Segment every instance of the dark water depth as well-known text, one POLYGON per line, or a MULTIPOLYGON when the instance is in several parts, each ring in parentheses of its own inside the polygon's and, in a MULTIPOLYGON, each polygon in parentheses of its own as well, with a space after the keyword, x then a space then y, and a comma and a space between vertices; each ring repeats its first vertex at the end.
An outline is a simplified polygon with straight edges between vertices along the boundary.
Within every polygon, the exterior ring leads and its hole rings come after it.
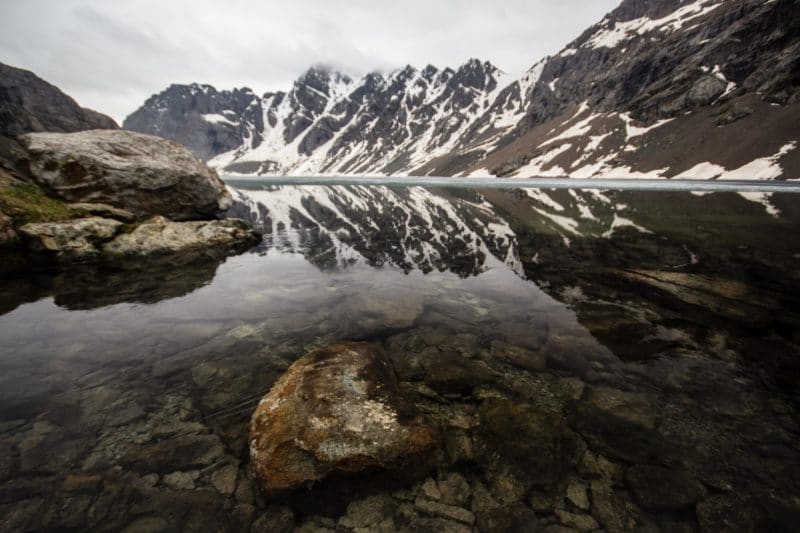
POLYGON ((800 525, 800 449, 797 414, 800 373, 800 210, 792 194, 539 190, 484 190, 370 186, 274 186, 236 191, 231 215, 248 218, 264 232, 264 241, 250 252, 224 260, 160 261, 132 270, 86 268, 0 280, 0 530, 255 531, 590 531, 793 531, 800 525), (404 394, 442 430, 443 440, 434 471, 406 484, 377 475, 329 490, 324 485, 278 501, 262 496, 248 469, 247 424, 255 405, 292 362, 313 348, 351 339, 376 342, 390 355, 404 394))

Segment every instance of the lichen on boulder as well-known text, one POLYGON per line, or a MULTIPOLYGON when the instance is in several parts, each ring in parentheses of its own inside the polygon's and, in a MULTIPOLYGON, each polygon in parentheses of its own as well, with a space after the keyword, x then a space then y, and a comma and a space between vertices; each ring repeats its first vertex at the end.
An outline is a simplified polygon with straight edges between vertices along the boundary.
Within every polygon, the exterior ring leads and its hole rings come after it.
POLYGON ((58 222, 50 222, 30 223, 21 227, 19 231, 25 238, 31 250, 55 255, 58 260, 63 262, 84 261, 96 258, 99 254, 98 244, 113 238, 123 224, 116 220, 97 217, 90 217, 58 222))
POLYGON ((238 219, 230 219, 207 221, 195 221, 173 222, 160 217, 154 217, 136 226, 129 232, 120 234, 115 238, 103 245, 102 252, 115 258, 126 257, 136 257, 159 256, 196 251, 227 251, 250 246, 256 243, 259 238, 249 225, 238 219))
POLYGON ((141 259, 155 257, 176 256, 199 252, 219 256, 248 247, 257 242, 259 237, 245 222, 238 219, 174 222, 158 216, 137 225, 126 225, 115 219, 99 217, 89 217, 55 222, 28 223, 19 229, 30 251, 54 257, 60 264, 98 260, 114 261, 122 259, 141 259))
POLYGON ((250 456, 252 469, 266 492, 275 493, 310 486, 333 473, 350 474, 386 469, 414 468, 429 461, 438 446, 439 430, 426 422, 402 396, 389 359, 378 346, 368 343, 333 344, 299 358, 276 383, 259 404, 252 416, 250 424, 250 456))

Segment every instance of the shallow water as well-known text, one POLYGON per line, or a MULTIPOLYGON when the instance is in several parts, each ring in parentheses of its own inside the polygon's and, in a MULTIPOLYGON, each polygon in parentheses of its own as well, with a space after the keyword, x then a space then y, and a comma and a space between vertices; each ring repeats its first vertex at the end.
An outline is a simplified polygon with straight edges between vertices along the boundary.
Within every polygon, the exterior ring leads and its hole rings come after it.
POLYGON ((248 217, 265 232, 263 243, 247 253, 229 258, 155 263, 130 270, 84 269, 0 281, 0 529, 187 530, 319 529, 498 531, 570 528, 581 530, 793 530, 800 521, 800 450, 796 410, 800 372, 800 215, 792 194, 540 190, 488 190, 369 186, 263 186, 256 182, 236 191, 232 215, 248 217), (248 471, 247 423, 256 404, 294 360, 316 347, 350 339, 379 343, 391 358, 405 395, 443 432, 435 469, 419 480, 402 481, 379 474, 273 501, 260 494, 248 471))

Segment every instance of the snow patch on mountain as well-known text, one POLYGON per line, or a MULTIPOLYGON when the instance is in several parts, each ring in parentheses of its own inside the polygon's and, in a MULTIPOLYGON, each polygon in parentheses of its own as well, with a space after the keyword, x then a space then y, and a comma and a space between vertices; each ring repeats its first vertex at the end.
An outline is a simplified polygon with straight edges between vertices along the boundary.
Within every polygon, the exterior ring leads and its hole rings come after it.
POLYGON ((648 17, 642 17, 627 21, 614 21, 607 17, 600 23, 600 27, 583 46, 591 48, 615 48, 621 43, 634 37, 644 35, 652 31, 673 32, 684 28, 687 23, 703 16, 721 6, 723 2, 719 0, 699 0, 680 7, 668 15, 658 19, 652 19, 648 17))
POLYGON ((226 124, 234 126, 238 125, 238 122, 231 120, 224 116, 220 114, 202 114, 201 117, 207 122, 214 124, 226 124))

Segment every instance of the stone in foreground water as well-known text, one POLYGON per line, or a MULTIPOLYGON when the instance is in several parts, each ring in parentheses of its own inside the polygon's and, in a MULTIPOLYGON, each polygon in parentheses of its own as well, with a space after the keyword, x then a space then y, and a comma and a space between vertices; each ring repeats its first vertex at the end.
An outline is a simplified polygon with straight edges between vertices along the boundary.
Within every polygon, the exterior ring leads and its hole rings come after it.
POLYGON ((309 353, 295 362, 260 402, 250 421, 250 456, 253 470, 266 492, 286 491, 312 485, 332 473, 353 474, 381 469, 397 469, 417 466, 426 462, 437 446, 439 438, 436 428, 426 423, 402 397, 389 359, 378 346, 368 343, 337 344, 309 353))

